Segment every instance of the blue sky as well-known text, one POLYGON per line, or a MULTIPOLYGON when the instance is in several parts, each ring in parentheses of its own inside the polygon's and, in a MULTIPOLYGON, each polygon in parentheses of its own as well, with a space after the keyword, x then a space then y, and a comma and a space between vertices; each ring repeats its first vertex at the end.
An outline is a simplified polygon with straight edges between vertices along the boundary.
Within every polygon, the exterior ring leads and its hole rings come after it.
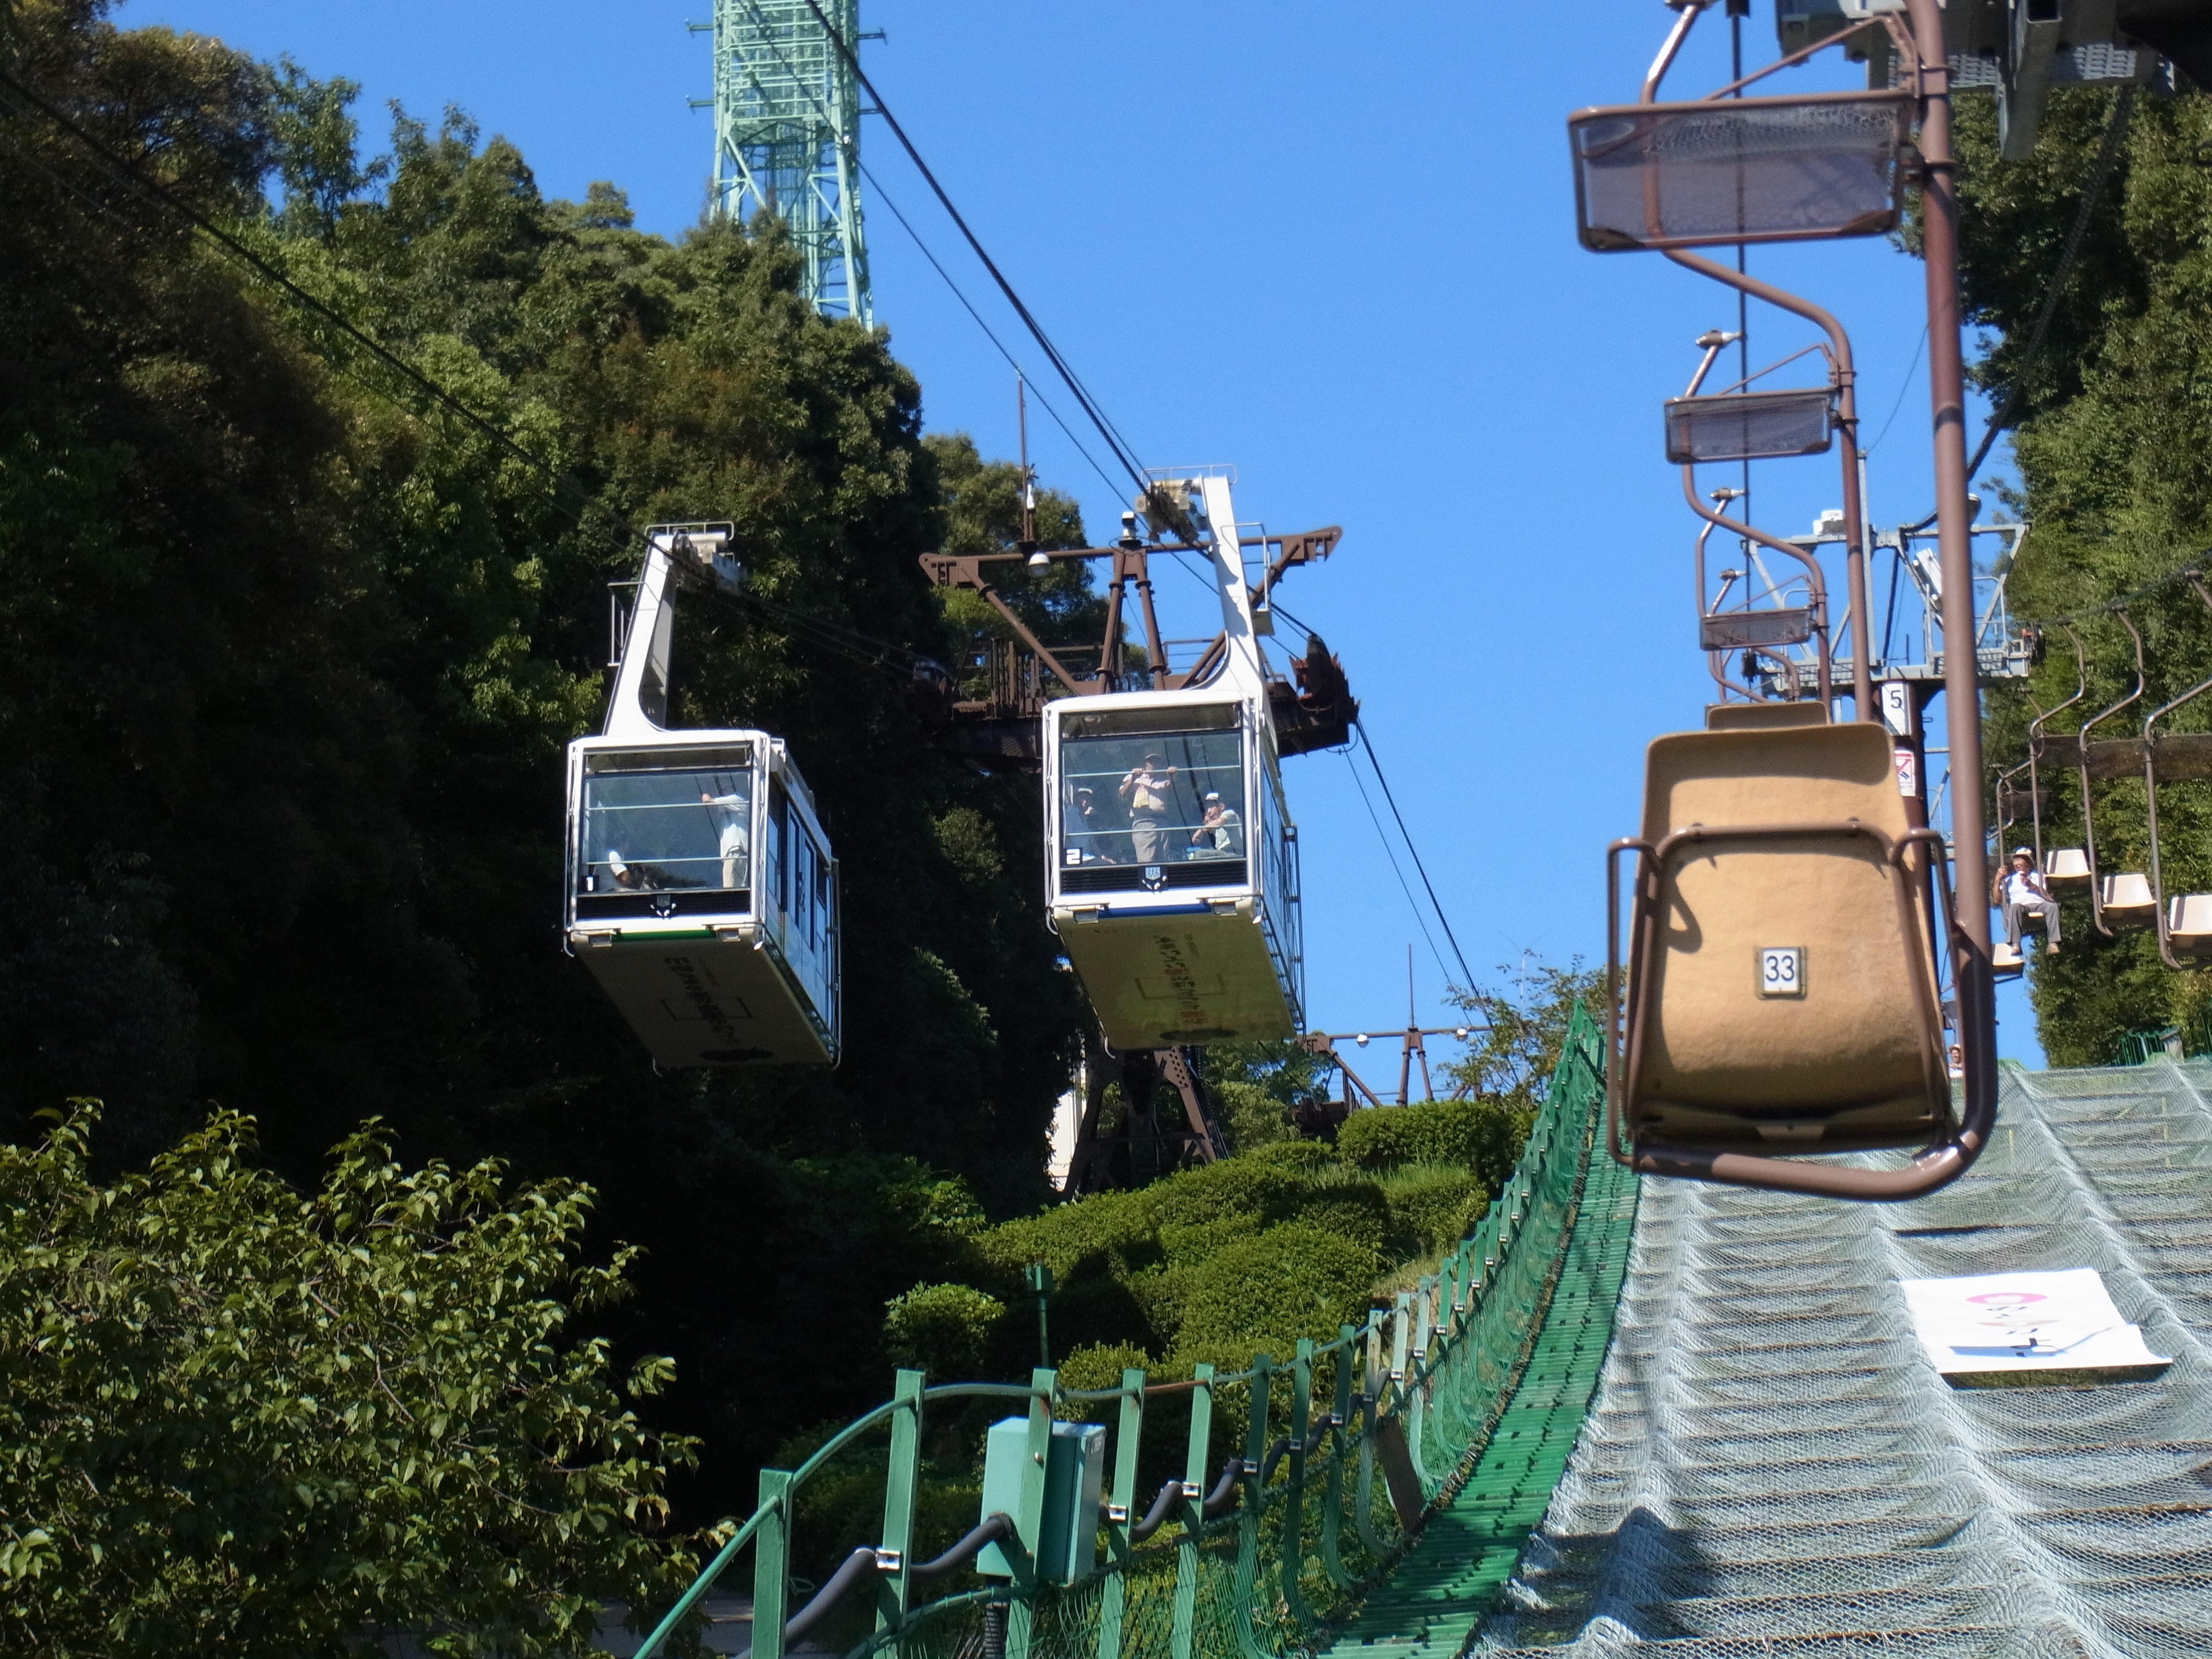
MULTIPOLYGON (((1580 105, 1629 100, 1674 14, 1656 0, 1327 7, 1297 0, 1128 1, 1102 6, 863 0, 866 70, 982 239, 1146 465, 1233 462, 1239 514, 1279 530, 1343 524, 1336 559, 1291 579, 1283 599, 1339 653, 1461 945, 1479 977, 1525 958, 1602 957, 1602 848, 1634 824, 1644 744, 1699 723, 1711 684, 1694 643, 1691 520, 1659 447, 1659 404, 1688 380, 1699 331, 1735 324, 1734 296, 1649 254, 1591 255, 1576 244, 1564 117, 1580 105)), ((628 190, 641 227, 675 236, 698 217, 709 165, 708 38, 710 0, 128 0, 117 21, 188 28, 363 83, 363 125, 380 137, 387 100, 430 118, 450 103, 519 144, 547 194, 576 197, 602 178, 628 190)), ((1285 768, 1304 844, 1311 1020, 1336 1031, 1402 1022, 1409 941, 1424 1023, 1441 1023, 1443 981, 1340 756, 1315 755, 1285 768)), ((1875 440, 1869 507, 1877 524, 1917 519, 1931 506, 1924 358, 1922 268, 1880 240, 1753 252, 1752 268, 1837 310, 1855 339, 1867 436, 1875 440)), ((970 431, 988 454, 1015 453, 1012 374, 889 212, 866 203, 877 316, 921 382, 930 427, 970 431)), ((1020 359, 1036 358, 880 123, 868 123, 863 154, 884 187, 1020 359)), ((1830 458, 1763 464, 1755 480, 1758 521, 1790 535, 1840 501, 1830 458)), ((1044 481, 1079 495, 1095 537, 1109 532, 1123 501, 1034 410, 1030 439, 1044 481)), ((1728 81, 1729 24, 1712 15, 1696 31, 1668 85, 1685 96, 1728 81)), ((1810 342, 1804 325, 1753 308, 1753 364, 1810 342)), ((2001 994, 2002 1052, 2037 1060, 2031 1016, 2017 984, 2001 994)), ((1851 67, 1830 59, 1783 77, 1789 89, 1856 84, 1851 67)), ((1771 5, 1743 25, 1747 63, 1774 55, 1771 5)), ((1189 626, 1200 632, 1208 597, 1186 578, 1167 583, 1189 626)))

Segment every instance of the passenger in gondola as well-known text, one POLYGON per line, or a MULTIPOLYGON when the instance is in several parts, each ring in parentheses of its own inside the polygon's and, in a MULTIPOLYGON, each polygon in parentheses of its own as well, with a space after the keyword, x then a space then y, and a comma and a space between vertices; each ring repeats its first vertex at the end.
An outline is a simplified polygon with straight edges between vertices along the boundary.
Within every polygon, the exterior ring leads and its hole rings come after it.
POLYGON ((1228 859, 1241 855, 1241 818, 1235 810, 1225 806, 1218 792, 1210 792, 1204 797, 1204 815, 1200 827, 1191 835, 1192 849, 1187 856, 1192 859, 1228 859))
POLYGON ((1156 751, 1147 753, 1139 765, 1131 769, 1120 783, 1118 793, 1127 802, 1133 857, 1139 865, 1160 864, 1166 842, 1160 818, 1170 810, 1170 793, 1178 769, 1164 764, 1164 757, 1156 751))
POLYGON ((1078 787, 1073 794, 1073 831, 1079 863, 1115 863, 1113 837, 1101 822, 1094 790, 1087 787, 1078 787))
POLYGON ((741 794, 729 793, 718 796, 702 793, 701 803, 724 811, 718 843, 718 854, 721 865, 722 887, 726 890, 742 889, 748 886, 750 854, 750 801, 741 794))
POLYGON ((2048 955, 2059 955, 2061 939, 2060 908, 2036 866, 2033 853, 2025 847, 2014 849, 2008 869, 1999 871, 1993 885, 1992 902, 2002 908, 2008 942, 2015 952, 2023 954, 2023 929, 2031 916, 2043 921, 2048 955))
POLYGON ((625 861, 618 852, 610 850, 607 858, 608 867, 617 887, 622 890, 637 892, 658 891, 673 888, 703 886, 704 883, 685 880, 657 866, 625 861))

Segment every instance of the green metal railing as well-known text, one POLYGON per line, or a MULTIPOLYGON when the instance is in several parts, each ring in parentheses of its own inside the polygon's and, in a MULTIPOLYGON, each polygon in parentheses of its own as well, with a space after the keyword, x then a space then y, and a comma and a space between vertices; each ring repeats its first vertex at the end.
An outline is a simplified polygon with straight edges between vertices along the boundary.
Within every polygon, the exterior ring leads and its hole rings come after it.
POLYGON ((873 1601, 873 1629, 848 1646, 847 1659, 895 1650, 900 1659, 945 1659, 980 1650, 1010 1659, 1274 1659, 1311 1644, 1386 1575, 1430 1508, 1451 1494, 1480 1453, 1528 1359, 1585 1175, 1603 1098, 1601 1036, 1579 1007, 1519 1164, 1478 1227, 1411 1290, 1324 1341, 1301 1340, 1288 1364, 1261 1353, 1241 1373, 1198 1365, 1192 1378, 1156 1383, 1133 1368, 1113 1389, 1068 1390, 1045 1368, 1022 1383, 927 1385, 920 1371, 898 1371, 894 1398, 840 1431, 795 1470, 761 1470, 758 1505, 637 1651, 649 1659, 751 1548, 753 1659, 783 1659, 787 1641, 811 1631, 848 1589, 865 1589, 873 1601), (913 1560, 926 1418, 993 1399, 1020 1403, 1028 1418, 1028 1459, 1017 1515, 988 1518, 1017 1576, 926 1599, 928 1585, 973 1557, 985 1528, 933 1564, 913 1560), (1017 1540, 1036 1540, 1043 1515, 1046 1462, 1055 1412, 1111 1418, 1111 1485, 1101 1510, 1102 1565, 1070 1586, 1040 1583, 1017 1540), (795 1619, 790 1590, 797 1498, 811 1478, 880 1431, 885 1455, 881 1542, 857 1549, 795 1619), (1147 1415, 1178 1395, 1189 1399, 1180 1478, 1152 1495, 1139 1491, 1147 1415), (1217 1414, 1242 1411, 1242 1450, 1216 1474, 1210 1467, 1217 1414))
POLYGON ((2212 1004, 2192 1012, 2179 1024, 2125 1031, 2122 1035, 2119 1064, 2131 1066, 2145 1064, 2158 1058, 2196 1058, 2212 1054, 2212 1004))

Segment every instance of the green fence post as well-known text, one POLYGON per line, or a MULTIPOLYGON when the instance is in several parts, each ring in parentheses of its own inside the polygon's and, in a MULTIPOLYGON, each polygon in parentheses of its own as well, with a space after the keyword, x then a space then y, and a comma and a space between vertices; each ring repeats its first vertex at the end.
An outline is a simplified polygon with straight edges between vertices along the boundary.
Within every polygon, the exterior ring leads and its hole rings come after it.
POLYGON ((1373 1529, 1372 1509, 1375 1443, 1378 1423, 1381 1395, 1388 1382, 1382 1362, 1383 1310, 1370 1307, 1367 1318, 1364 1370, 1362 1381, 1360 1411, 1362 1427, 1355 1498, 1355 1527, 1363 1542, 1378 1559, 1387 1554, 1389 1547, 1373 1529))
POLYGON ((1201 1363, 1195 1367, 1183 1491, 1183 1532, 1178 1545, 1176 1583, 1171 1637, 1171 1659, 1192 1659, 1198 1582, 1201 1566, 1200 1540, 1202 1515, 1200 1507, 1206 1490, 1210 1448, 1213 1365, 1201 1363))
POLYGON ((1244 1500, 1239 1522, 1238 1550, 1234 1583, 1236 1600, 1234 1613, 1238 1650, 1248 1659, 1274 1659, 1256 1640, 1253 1623, 1260 1610, 1257 1595, 1261 1530, 1266 1501, 1264 1467, 1267 1449, 1268 1414, 1273 1357, 1263 1353, 1254 1356, 1250 1375, 1250 1402, 1243 1466, 1244 1500))
POLYGON ((1426 1487, 1424 1432, 1432 1389, 1430 1372, 1431 1310, 1436 1280, 1427 1274, 1420 1277, 1410 1306, 1411 1334, 1407 1371, 1411 1387, 1407 1412, 1408 1448, 1414 1468, 1426 1487))
POLYGON ((1119 1659, 1127 1585, 1126 1577, 1132 1559, 1131 1533, 1139 1505, 1138 1483, 1146 1373, 1141 1368, 1125 1368, 1121 1379, 1122 1394, 1115 1442, 1115 1469, 1109 1505, 1108 1531, 1113 1559, 1102 1587, 1097 1659, 1119 1659))
POLYGON ((893 1402, 897 1408, 891 1419, 879 1562, 877 1632, 902 1629, 909 1604, 911 1582, 908 1577, 919 1478, 924 1372, 901 1368, 896 1374, 893 1402))
POLYGON ((1342 1516, 1344 1468, 1349 1440, 1346 1431, 1351 1418, 1353 1372, 1357 1357, 1358 1328, 1351 1324, 1340 1324, 1334 1359, 1333 1408, 1330 1414, 1328 1471, 1322 1502, 1321 1528, 1321 1556, 1325 1571, 1339 1589, 1350 1589, 1356 1582, 1342 1564, 1340 1538, 1342 1516))
POLYGON ((791 1543, 790 1472, 763 1468, 759 1473, 759 1504, 769 1510, 755 1539, 755 1574, 753 1600, 753 1659, 782 1659, 785 1625, 788 1618, 788 1569, 791 1543))
POLYGON ((1043 1589, 1037 1574, 1037 1552, 1042 1534, 1043 1507, 1057 1376, 1054 1370, 1042 1367, 1032 1370, 1027 1446, 1028 1460, 1023 1472, 1019 1515, 1015 1517, 1021 1548, 1003 1552, 1017 1568, 1007 1616, 1006 1659, 1028 1659, 1036 1601, 1043 1589))
POLYGON ((1310 1630, 1317 1621, 1301 1589, 1304 1561, 1303 1523, 1306 1455, 1305 1446, 1310 1416, 1315 1345, 1310 1339, 1298 1339, 1295 1357, 1288 1473, 1281 1526, 1282 1583, 1285 1604, 1302 1630, 1310 1630))

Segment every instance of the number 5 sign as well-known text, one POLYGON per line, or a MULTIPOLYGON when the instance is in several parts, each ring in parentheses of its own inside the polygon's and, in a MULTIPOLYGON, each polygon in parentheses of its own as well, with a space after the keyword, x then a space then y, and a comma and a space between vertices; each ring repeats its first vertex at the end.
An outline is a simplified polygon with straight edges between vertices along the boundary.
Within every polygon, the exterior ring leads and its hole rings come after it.
POLYGON ((1758 963, 1757 994, 1763 998, 1802 998, 1805 994, 1805 946, 1790 947, 1759 947, 1757 953, 1758 963))

